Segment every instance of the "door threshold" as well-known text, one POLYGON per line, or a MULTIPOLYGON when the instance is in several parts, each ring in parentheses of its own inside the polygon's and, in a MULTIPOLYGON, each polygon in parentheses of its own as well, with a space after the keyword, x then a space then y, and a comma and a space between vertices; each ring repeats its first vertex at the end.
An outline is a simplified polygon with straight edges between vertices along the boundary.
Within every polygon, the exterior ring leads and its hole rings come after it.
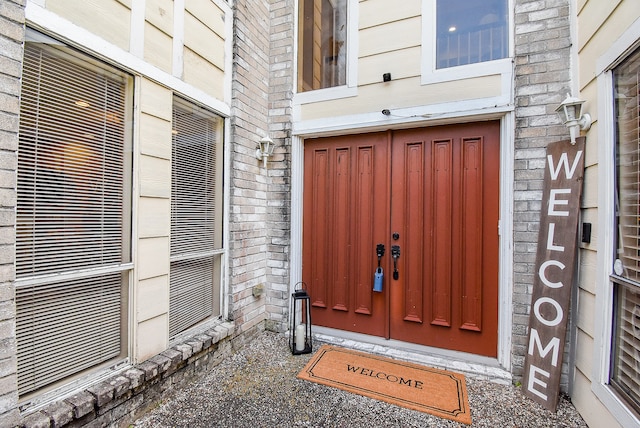
POLYGON ((462 373, 472 378, 487 380, 498 384, 511 385, 513 376, 499 364, 496 358, 487 357, 463 352, 447 350, 404 342, 396 340, 389 340, 379 337, 313 325, 313 335, 316 340, 324 343, 362 351, 429 366, 435 368, 462 373))

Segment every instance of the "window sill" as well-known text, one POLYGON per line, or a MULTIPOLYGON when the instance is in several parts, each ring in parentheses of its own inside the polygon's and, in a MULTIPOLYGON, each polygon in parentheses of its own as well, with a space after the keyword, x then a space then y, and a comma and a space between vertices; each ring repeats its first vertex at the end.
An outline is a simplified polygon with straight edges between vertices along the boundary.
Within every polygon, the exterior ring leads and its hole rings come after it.
POLYGON ((295 94, 293 100, 293 105, 299 105, 311 103, 352 97, 357 96, 357 87, 350 87, 345 85, 337 87, 315 90, 295 94))
POLYGON ((424 66, 421 79, 422 85, 451 81, 484 76, 511 73, 513 68, 511 58, 505 58, 499 60, 491 61, 433 70, 429 70, 424 66))
POLYGON ((601 383, 593 382, 591 388, 594 394, 622 427, 628 428, 640 426, 640 419, 626 406, 609 386, 601 383))

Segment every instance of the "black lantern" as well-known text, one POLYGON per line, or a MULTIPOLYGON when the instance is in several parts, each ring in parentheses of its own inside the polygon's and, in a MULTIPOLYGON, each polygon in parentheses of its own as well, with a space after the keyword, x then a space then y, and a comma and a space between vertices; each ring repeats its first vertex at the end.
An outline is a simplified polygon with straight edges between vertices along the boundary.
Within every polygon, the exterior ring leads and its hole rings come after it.
MULTIPOLYGON (((310 297, 304 288, 296 289, 291 297, 290 324, 290 348, 293 355, 312 353, 311 315, 310 310, 310 297)), ((295 285, 306 285, 302 282, 295 285)))

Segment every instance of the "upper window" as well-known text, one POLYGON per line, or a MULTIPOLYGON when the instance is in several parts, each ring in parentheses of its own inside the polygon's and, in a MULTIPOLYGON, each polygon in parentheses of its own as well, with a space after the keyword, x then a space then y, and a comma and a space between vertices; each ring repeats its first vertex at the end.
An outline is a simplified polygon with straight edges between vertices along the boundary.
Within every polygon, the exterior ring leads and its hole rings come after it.
POLYGON ((636 412, 640 412, 640 161, 640 116, 639 112, 640 98, 640 49, 613 70, 616 122, 616 150, 617 172, 616 182, 617 224, 617 252, 612 279, 614 286, 612 349, 610 377, 610 384, 636 412))
POLYGON ((300 0, 299 5, 299 25, 298 92, 308 91, 346 85, 347 81, 347 0, 300 0))
POLYGON ((18 156, 16 250, 16 322, 18 377, 18 392, 22 396, 87 369, 126 355, 127 346, 126 327, 128 278, 130 266, 131 170, 131 77, 44 36, 28 30, 24 56, 21 99, 18 156))
POLYGON ((440 69, 506 58, 508 52, 508 24, 507 0, 437 0, 436 11, 436 68, 440 69))

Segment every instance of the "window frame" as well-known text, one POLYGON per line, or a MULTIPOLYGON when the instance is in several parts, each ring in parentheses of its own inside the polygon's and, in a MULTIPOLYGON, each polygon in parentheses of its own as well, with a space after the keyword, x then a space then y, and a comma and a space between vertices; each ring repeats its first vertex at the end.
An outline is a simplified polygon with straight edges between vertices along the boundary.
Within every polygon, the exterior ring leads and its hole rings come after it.
POLYGON ((299 72, 298 61, 300 55, 299 36, 299 24, 298 20, 299 12, 299 1, 296 2, 295 13, 295 22, 294 53, 295 63, 293 81, 295 82, 294 89, 294 104, 302 104, 357 96, 357 80, 358 48, 358 0, 346 0, 347 6, 347 42, 346 65, 346 83, 345 85, 302 92, 298 92, 298 76, 299 72))
MULTIPOLYGON (((192 232, 190 224, 185 226, 184 221, 180 226, 178 219, 183 218, 173 210, 179 206, 191 211, 195 206, 185 205, 180 205, 178 200, 174 198, 177 192, 175 178, 180 172, 174 169, 176 162, 174 155, 176 148, 176 137, 172 136, 172 173, 171 218, 169 285, 171 295, 173 282, 172 274, 178 266, 187 263, 195 263, 211 261, 212 276, 211 281, 211 314, 190 325, 182 327, 180 331, 171 331, 173 327, 173 316, 170 308, 169 315, 169 340, 171 341, 187 332, 193 327, 211 319, 219 318, 223 312, 224 275, 226 251, 225 247, 226 237, 226 181, 224 163, 226 152, 225 138, 226 134, 225 119, 217 113, 202 107, 174 93, 172 105, 172 122, 178 113, 176 107, 180 108, 182 113, 189 110, 201 116, 215 121, 215 125, 213 143, 207 147, 211 150, 211 161, 215 164, 212 179, 213 195, 207 194, 213 197, 213 206, 209 205, 204 209, 208 212, 215 211, 214 221, 203 220, 201 205, 197 213, 189 211, 190 215, 194 213, 200 226, 211 227, 214 239, 206 244, 211 248, 202 248, 202 245, 194 245, 195 241, 181 243, 171 239, 175 231, 179 229, 192 232)), ((172 125, 175 135, 180 135, 177 126, 174 122, 172 125)), ((171 298, 169 304, 171 309, 172 303, 171 298)))
POLYGON ((509 13, 508 19, 507 54, 506 58, 494 60, 439 69, 436 68, 437 18, 437 0, 422 0, 422 34, 421 83, 423 85, 498 74, 503 75, 512 73, 513 44, 514 34, 513 24, 514 20, 513 0, 507 0, 507 6, 509 13))
POLYGON ((60 290, 65 286, 56 284, 90 281, 108 275, 120 275, 119 326, 116 331, 119 338, 119 354, 72 372, 68 372, 62 377, 53 377, 52 381, 25 392, 19 398, 21 402, 31 402, 34 398, 63 386, 76 383, 80 379, 86 377, 105 367, 127 363, 131 352, 130 345, 129 323, 131 319, 129 306, 133 267, 133 187, 134 173, 133 169, 134 159, 133 149, 134 95, 135 77, 126 72, 32 28, 26 27, 26 42, 45 46, 36 48, 52 52, 58 58, 77 65, 86 70, 95 70, 96 74, 106 76, 111 75, 121 80, 124 88, 123 98, 124 108, 124 122, 122 138, 122 192, 120 209, 122 213, 122 230, 120 238, 121 257, 119 262, 96 263, 86 263, 78 265, 70 265, 61 269, 50 269, 17 276, 15 281, 16 295, 22 290, 52 287, 60 290))
POLYGON ((597 248, 597 269, 593 356, 594 363, 590 374, 592 391, 616 420, 624 427, 636 427, 640 422, 640 418, 629 408, 608 383, 611 371, 611 365, 614 305, 613 283, 612 279, 616 244, 616 225, 614 200, 611 196, 615 186, 617 170, 615 155, 616 135, 614 119, 614 90, 613 69, 626 59, 631 52, 640 47, 640 21, 635 21, 611 46, 596 62, 596 68, 598 99, 598 117, 607 119, 600 120, 597 130, 599 169, 598 192, 598 223, 602 226, 597 248))

